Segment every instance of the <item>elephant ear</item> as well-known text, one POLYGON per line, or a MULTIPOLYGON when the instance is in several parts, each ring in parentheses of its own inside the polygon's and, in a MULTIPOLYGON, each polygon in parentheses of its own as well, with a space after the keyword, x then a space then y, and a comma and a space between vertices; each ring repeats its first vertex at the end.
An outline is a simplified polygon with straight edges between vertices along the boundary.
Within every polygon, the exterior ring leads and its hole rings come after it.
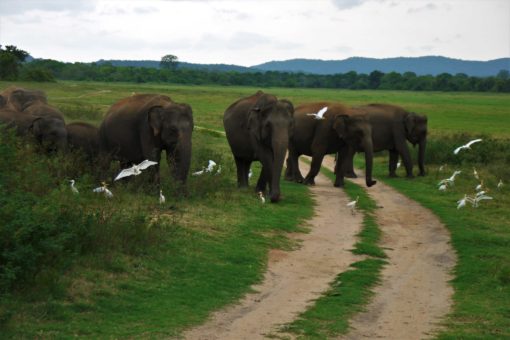
POLYGON ((263 94, 256 102, 253 106, 251 110, 251 111, 258 112, 263 115, 268 113, 272 107, 278 103, 277 98, 274 96, 266 94, 263 94))
POLYGON ((162 114, 163 108, 160 106, 154 106, 149 109, 148 114, 148 119, 149 125, 153 131, 153 135, 157 137, 158 136, 160 135, 162 127, 162 114))
POLYGON ((294 107, 292 103, 288 100, 287 99, 283 99, 279 101, 279 102, 285 106, 291 115, 292 117, 294 113, 294 107))
POLYGON ((405 129, 407 134, 411 134, 411 133, 414 129, 416 125, 416 120, 417 116, 416 114, 411 112, 405 117, 404 122, 405 129))
POLYGON ((337 133, 338 137, 343 138, 345 138, 347 134, 347 127, 349 120, 349 116, 347 115, 337 115, 334 120, 333 127, 334 129, 337 133))

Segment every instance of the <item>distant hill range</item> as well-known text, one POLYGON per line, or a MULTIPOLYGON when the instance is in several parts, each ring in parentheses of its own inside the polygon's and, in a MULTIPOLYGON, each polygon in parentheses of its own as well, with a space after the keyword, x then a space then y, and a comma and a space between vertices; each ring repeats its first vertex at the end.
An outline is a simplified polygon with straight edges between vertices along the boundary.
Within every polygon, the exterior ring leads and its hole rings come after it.
MULTIPOLYGON (((449 73, 453 75, 459 73, 464 73, 470 76, 477 76, 481 77, 497 75, 500 70, 510 70, 510 58, 503 58, 487 61, 471 61, 435 56, 426 56, 422 57, 403 57, 379 59, 373 58, 354 57, 342 60, 293 59, 282 61, 272 61, 250 67, 222 64, 198 64, 182 62, 177 63, 179 68, 198 69, 223 72, 231 71, 242 72, 276 71, 283 72, 299 72, 324 75, 329 74, 346 73, 352 71, 359 73, 369 74, 376 69, 384 73, 395 72, 400 73, 413 72, 419 75, 431 75, 435 76, 442 73, 449 73)), ((120 60, 98 60, 99 64, 108 62, 115 66, 129 66, 159 68, 159 61, 144 60, 140 61, 120 60)))

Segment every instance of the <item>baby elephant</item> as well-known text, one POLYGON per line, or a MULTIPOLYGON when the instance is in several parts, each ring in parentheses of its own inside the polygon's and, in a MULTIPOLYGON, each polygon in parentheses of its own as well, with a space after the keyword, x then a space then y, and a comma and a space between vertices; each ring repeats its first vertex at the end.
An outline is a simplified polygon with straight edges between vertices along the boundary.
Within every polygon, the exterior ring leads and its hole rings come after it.
POLYGON ((80 151, 84 153, 84 154, 91 163, 96 160, 99 153, 99 129, 91 124, 83 122, 75 122, 66 125, 67 134, 68 142, 68 146, 71 151, 80 151))

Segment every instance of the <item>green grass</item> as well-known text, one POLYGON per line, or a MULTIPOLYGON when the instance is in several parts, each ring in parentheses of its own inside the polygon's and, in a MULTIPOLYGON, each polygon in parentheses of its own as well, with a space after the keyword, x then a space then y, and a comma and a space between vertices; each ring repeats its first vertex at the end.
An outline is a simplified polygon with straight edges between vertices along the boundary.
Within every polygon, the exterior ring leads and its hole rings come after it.
MULTIPOLYGON (((362 310, 373 294, 371 289, 379 282, 380 273, 385 263, 386 254, 377 244, 380 238, 381 232, 375 220, 374 213, 376 206, 375 202, 368 195, 362 187, 351 182, 347 182, 344 190, 351 200, 359 196, 358 209, 363 215, 363 226, 361 232, 357 235, 358 239, 352 252, 358 255, 363 255, 367 257, 350 265, 351 269, 338 275, 330 285, 330 289, 314 302, 313 306, 309 307, 305 312, 301 313, 295 321, 288 325, 284 326, 282 330, 288 333, 292 333, 300 338, 313 339, 325 339, 335 337, 348 332, 350 318, 362 310)), ((334 179, 333 172, 323 167, 322 171, 333 183, 334 179)))
MULTIPOLYGON (((157 196, 140 188, 142 183, 115 186, 115 203, 121 211, 133 210, 134 205, 159 221, 161 226, 156 240, 147 240, 152 246, 128 251, 103 249, 83 257, 63 272, 47 270, 37 276, 32 286, 21 288, 0 297, 0 333, 6 337, 166 337, 179 334, 184 328, 201 323, 209 312, 237 299, 250 290, 250 285, 260 280, 266 264, 267 250, 274 247, 292 248, 285 234, 299 230, 299 222, 311 215, 312 203, 304 186, 282 183, 283 202, 262 205, 251 190, 236 190, 233 160, 224 136, 209 130, 223 130, 222 113, 235 100, 254 93, 259 88, 235 87, 79 82, 35 83, 18 82, 19 86, 46 91, 50 103, 64 111, 67 122, 82 120, 98 125, 112 103, 135 92, 168 94, 176 101, 189 103, 193 108, 195 123, 199 128, 194 132, 192 170, 199 170, 210 158, 221 159, 223 173, 212 181, 203 177, 190 177, 187 196, 183 196, 168 179, 167 169, 162 169, 163 189, 169 202, 163 209, 157 204, 157 196)), ((459 261, 455 271, 454 309, 440 338, 510 338, 510 281, 509 183, 506 144, 510 136, 510 98, 507 94, 386 91, 366 91, 269 88, 262 90, 293 101, 294 105, 317 100, 332 100, 354 105, 376 102, 392 103, 428 115, 431 140, 437 141, 432 156, 437 157, 446 138, 456 134, 485 135, 500 140, 497 160, 465 157, 458 163, 464 172, 452 191, 439 195, 435 184, 442 176, 436 175, 437 165, 429 166, 429 176, 412 180, 386 178, 386 159, 376 161, 375 175, 435 212, 450 230, 459 261), (455 201, 473 190, 475 182, 468 176, 474 164, 492 189, 501 175, 507 186, 502 192, 491 191, 496 199, 475 209, 456 210, 455 201)), ((376 246, 378 232, 369 214, 355 251, 370 257, 339 277, 317 311, 308 311, 296 332, 318 337, 345 332, 347 325, 347 318, 362 307, 383 263, 382 252, 376 246), (337 312, 343 317, 331 318, 337 312)), ((37 173, 29 173, 21 184, 39 191, 37 173)), ((91 194, 83 198, 86 209, 93 209, 103 202, 91 194)), ((94 183, 79 175, 78 187, 85 190, 94 183)), ((346 190, 350 196, 363 195, 362 190, 348 184, 346 190)), ((1 89, 13 84, 0 81, 1 89)), ((133 245, 133 240, 124 238, 123 242, 133 245)), ((60 186, 64 189, 68 186, 63 181, 60 186)), ((66 178, 63 173, 55 178, 66 178)), ((124 234, 136 236, 138 232, 124 234)))

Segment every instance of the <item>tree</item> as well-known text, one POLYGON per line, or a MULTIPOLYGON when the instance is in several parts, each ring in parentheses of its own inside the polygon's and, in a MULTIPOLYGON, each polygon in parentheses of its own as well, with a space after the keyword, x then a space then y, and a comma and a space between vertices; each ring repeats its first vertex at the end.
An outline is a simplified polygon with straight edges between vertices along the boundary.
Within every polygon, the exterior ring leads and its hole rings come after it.
POLYGON ((5 80, 13 80, 17 79, 22 62, 24 61, 29 54, 25 51, 19 49, 15 46, 9 45, 4 48, 0 44, 0 79, 5 80))
POLYGON ((384 75, 384 73, 377 70, 375 70, 371 72, 368 78, 368 87, 371 89, 376 89, 380 86, 381 80, 384 75))
POLYGON ((160 67, 163 69, 169 69, 174 70, 177 68, 178 62, 178 57, 174 55, 169 54, 162 57, 160 63, 160 67))

